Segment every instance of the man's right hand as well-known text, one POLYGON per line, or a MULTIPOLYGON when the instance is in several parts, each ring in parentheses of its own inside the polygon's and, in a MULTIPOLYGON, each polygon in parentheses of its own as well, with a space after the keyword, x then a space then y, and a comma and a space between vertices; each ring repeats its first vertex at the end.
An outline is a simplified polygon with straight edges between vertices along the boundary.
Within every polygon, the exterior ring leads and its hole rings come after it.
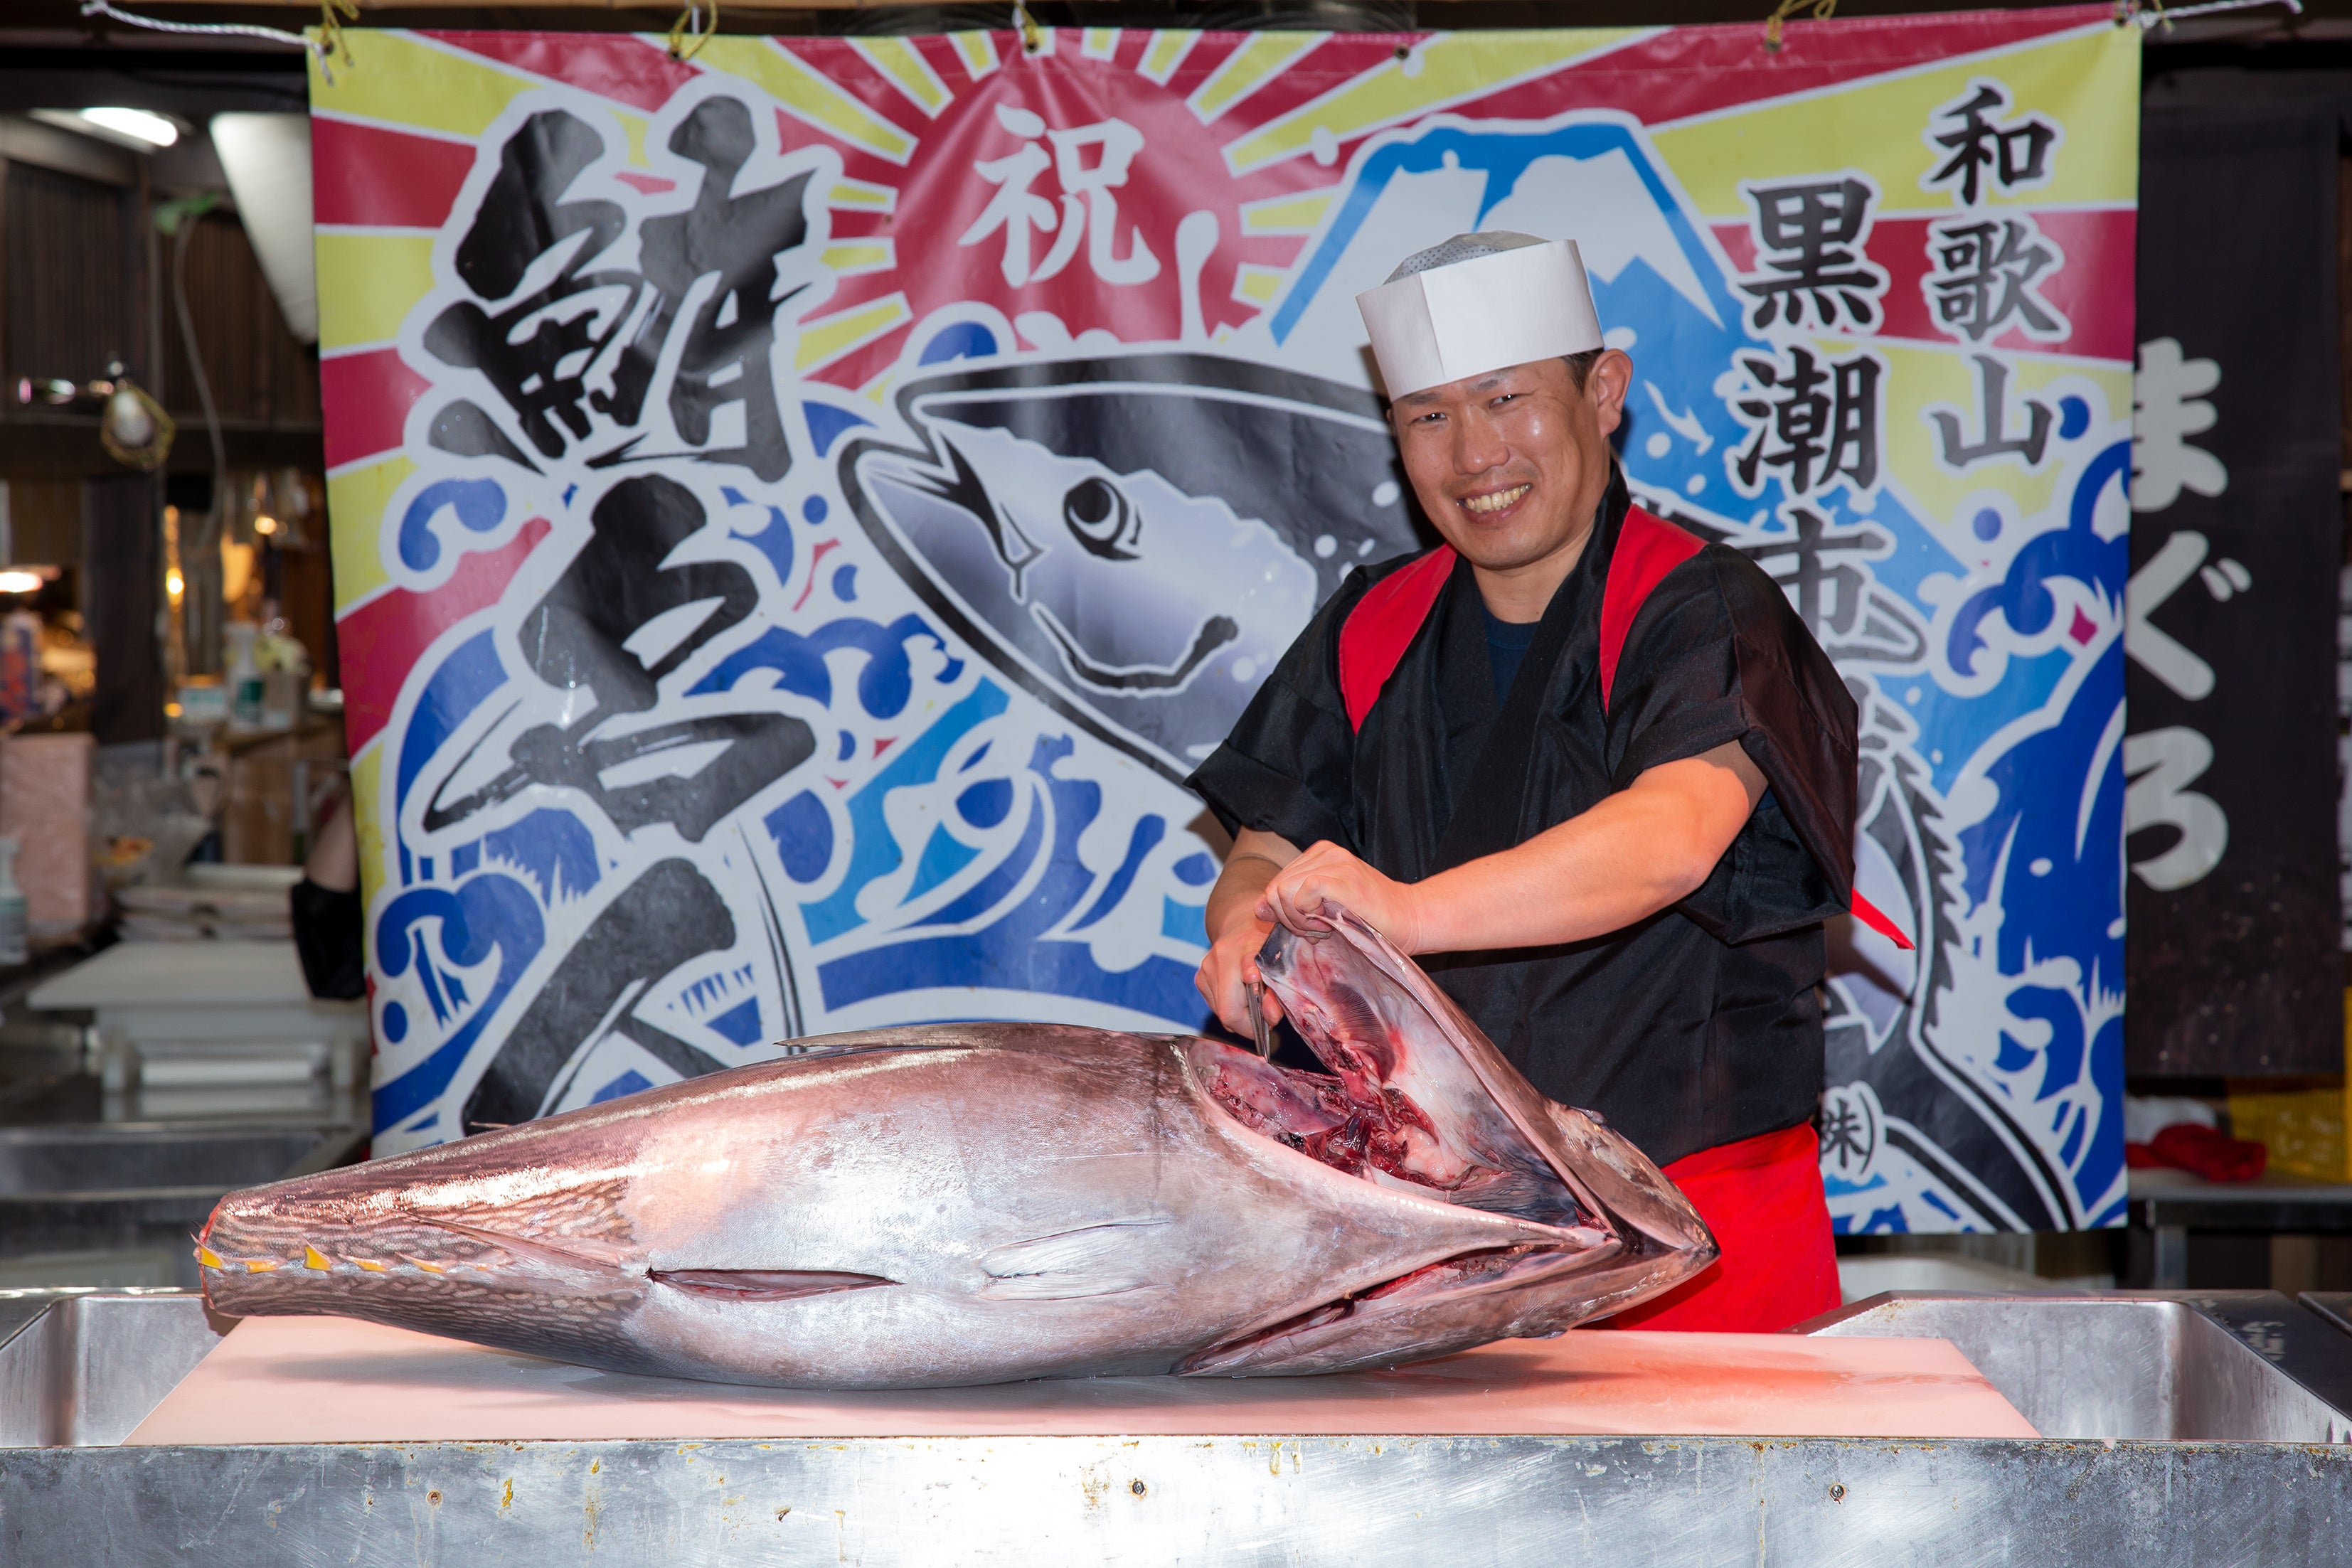
MULTIPOLYGON (((1255 918, 1244 910, 1212 945, 1196 975, 1196 985, 1223 1025, 1237 1034, 1249 1039, 1254 1033, 1244 993, 1246 983, 1260 978, 1255 959, 1272 925, 1255 918)), ((1279 1002, 1270 990, 1261 995, 1260 1005, 1269 1026, 1282 1017, 1279 1002)))
MULTIPOLYGON (((1203 911, 1212 946, 1196 974, 1196 987, 1225 1027, 1247 1039, 1252 1033, 1244 986, 1258 977, 1255 957, 1273 925, 1256 917, 1255 909, 1266 883, 1300 852, 1286 839, 1272 833, 1244 829, 1238 833, 1203 911)), ((1261 1004, 1269 1025, 1283 1017, 1279 1003, 1269 990, 1262 995, 1261 1004)))

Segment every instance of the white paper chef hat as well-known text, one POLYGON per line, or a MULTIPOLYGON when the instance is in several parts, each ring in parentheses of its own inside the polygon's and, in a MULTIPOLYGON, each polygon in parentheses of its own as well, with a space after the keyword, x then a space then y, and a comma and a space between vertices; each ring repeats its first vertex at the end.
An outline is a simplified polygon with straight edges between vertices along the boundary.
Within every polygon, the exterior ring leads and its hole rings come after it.
POLYGON ((1388 395, 1392 398, 1513 365, 1599 349, 1604 342, 1577 245, 1568 240, 1548 242, 1521 233, 1491 231, 1459 235, 1406 258, 1382 286, 1356 296, 1388 395))

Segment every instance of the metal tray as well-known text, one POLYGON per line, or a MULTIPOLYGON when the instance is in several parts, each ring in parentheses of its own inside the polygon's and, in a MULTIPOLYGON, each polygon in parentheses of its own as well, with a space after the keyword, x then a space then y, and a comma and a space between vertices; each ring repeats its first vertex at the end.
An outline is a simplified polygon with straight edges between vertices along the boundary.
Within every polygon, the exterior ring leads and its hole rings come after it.
POLYGON ((227 1190, 337 1166, 364 1155, 368 1136, 363 1127, 258 1120, 180 1123, 103 1123, 44 1126, 0 1126, 0 1256, 153 1249, 170 1256, 184 1286, 196 1282, 189 1239, 227 1190))
POLYGON ((1956 1339, 2029 1415, 2083 1435, 2050 1440, 1465 1437, 1000 1437, 131 1448, 112 1447, 202 1354, 215 1333, 197 1298, 178 1293, 0 1292, 0 1443, 62 1445, 0 1449, 0 1561, 275 1564, 809 1563, 1346 1563, 1348 1568, 1514 1568, 1569 1562, 1881 1563, 1885 1562, 2107 1564, 2336 1562, 2352 1530, 2352 1446, 2310 1435, 2346 1430, 2344 1411, 2321 1395, 2352 1375, 2352 1338, 2271 1292, 2091 1298, 1883 1297, 1812 1325, 1832 1333, 1931 1333, 1956 1339))
POLYGON ((1866 1299, 1800 1327, 1818 1334, 1940 1337, 1951 1341, 2045 1437, 2352 1443, 2352 1343, 2276 1291, 2115 1292, 2011 1296, 1890 1292, 1866 1299))

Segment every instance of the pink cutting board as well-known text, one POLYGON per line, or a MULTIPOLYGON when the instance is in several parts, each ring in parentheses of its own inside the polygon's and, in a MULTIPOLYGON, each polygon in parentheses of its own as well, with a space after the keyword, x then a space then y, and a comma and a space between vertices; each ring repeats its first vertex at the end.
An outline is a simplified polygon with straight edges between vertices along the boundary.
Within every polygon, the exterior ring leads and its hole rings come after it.
POLYGON ((2034 1438, 2039 1434, 1950 1343, 1941 1339, 1576 1331, 1550 1341, 1507 1341, 1399 1370, 1313 1377, 1071 1379, 903 1393, 829 1393, 769 1389, 608 1374, 347 1319, 273 1317, 244 1320, 125 1440, 131 1445, 1040 1435, 1283 1435, 1633 1434, 2034 1438))

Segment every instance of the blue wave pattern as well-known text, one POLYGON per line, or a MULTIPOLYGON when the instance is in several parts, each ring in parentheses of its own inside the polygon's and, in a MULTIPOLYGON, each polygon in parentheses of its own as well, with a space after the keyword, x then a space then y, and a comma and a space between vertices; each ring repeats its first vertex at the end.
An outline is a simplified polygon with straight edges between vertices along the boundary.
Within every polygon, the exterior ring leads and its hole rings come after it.
MULTIPOLYGON (((2038 534, 2014 554, 2001 577, 1947 607, 1932 674, 1962 685, 1989 660, 2006 661, 1998 683, 1946 711, 1993 708, 2005 724, 1959 766, 1948 753, 1917 768, 1922 779, 1953 778, 1948 794, 1920 786, 1921 814, 1944 845, 1931 927, 1940 949, 1897 1035, 1959 1079, 1941 1107, 1888 1092, 1896 1074, 1872 1067, 1862 1075, 1891 1135, 1866 1157, 1824 1171, 1837 1228, 1850 1233, 2102 1227, 2124 1222, 2123 1082, 2124 921, 2122 915, 2122 589, 2126 575, 2125 534, 2098 528, 2102 500, 2120 511, 2129 472, 2128 440, 2106 443, 2079 465, 2059 528, 2038 534), (1926 1129, 1964 1106, 1975 1115, 1979 1148, 1998 1142, 2013 1163, 1990 1180, 1991 1155, 1968 1159, 1926 1129), (1989 630, 2011 649, 1993 653, 1989 630)), ((1928 754, 1952 732, 1923 727, 1916 749, 1928 754)), ((1847 1109, 1834 1082, 1830 1103, 1847 1109)))
MULTIPOLYGON (((654 713, 784 715, 809 727, 809 755, 756 789, 688 855, 732 915, 734 937, 643 981, 625 1011, 716 1065, 765 1056, 785 1037, 895 1020, 1045 1016, 1162 1029, 1199 1028, 1205 1014, 1190 979, 1204 943, 1201 912, 1215 862, 1186 828, 1198 808, 980 668, 867 551, 825 469, 813 462, 799 491, 734 482, 708 491, 709 518, 691 547, 739 560, 759 590, 755 612, 664 678, 654 713)), ((451 632, 415 670, 392 731, 389 883, 376 897, 370 931, 383 1060, 374 1108, 383 1147, 416 1146, 459 1134, 467 1085, 541 1018, 564 986, 563 959, 627 901, 650 863, 678 852, 677 834, 661 822, 625 832, 582 790, 542 778, 457 826, 433 821, 507 756, 522 755, 536 717, 562 714, 562 694, 534 672, 520 640, 544 580, 451 632)), ((404 513, 416 570, 436 566, 453 513, 475 535, 507 515, 509 500, 474 476, 423 488, 404 513)), ((609 1033, 580 1044, 568 1103, 592 1103, 678 1076, 609 1033)), ((803 421, 815 455, 865 416, 811 402, 803 421)), ((593 480, 569 493, 550 548, 579 538, 598 493, 593 480)))
MULTIPOLYGON (((817 755, 747 804, 735 849, 719 857, 713 878, 751 874, 763 901, 798 915, 781 962, 730 962, 732 951, 667 981, 638 1011, 692 1041, 723 1040, 734 1059, 753 1060, 786 1033, 858 1025, 907 992, 926 999, 900 1019, 1034 1016, 1063 1001, 1110 1007, 1118 1021, 1186 1030, 1204 1021, 1191 977, 1204 942, 1200 912, 1215 863, 1189 833, 1171 833, 1171 810, 1107 810, 1105 782, 1082 771, 1078 739, 971 666, 919 612, 880 621, 856 615, 757 629, 682 687, 682 697, 759 706, 785 695, 828 717, 817 755), (796 1019, 776 1003, 804 967, 809 981, 796 1019)), ((494 629, 456 639, 418 679, 396 756, 400 888, 379 903, 372 930, 381 1026, 389 1059, 408 1061, 376 1090, 376 1124, 415 1144, 455 1134, 446 1102, 495 1027, 514 1025, 534 963, 583 927, 642 853, 564 792, 534 787, 531 809, 465 842, 430 848, 412 826, 421 797, 481 726, 528 684, 502 662, 494 629)), ((589 1101, 665 1080, 633 1061, 590 1088, 589 1101)), ((1096 747, 1092 768, 1133 772, 1096 747)))

